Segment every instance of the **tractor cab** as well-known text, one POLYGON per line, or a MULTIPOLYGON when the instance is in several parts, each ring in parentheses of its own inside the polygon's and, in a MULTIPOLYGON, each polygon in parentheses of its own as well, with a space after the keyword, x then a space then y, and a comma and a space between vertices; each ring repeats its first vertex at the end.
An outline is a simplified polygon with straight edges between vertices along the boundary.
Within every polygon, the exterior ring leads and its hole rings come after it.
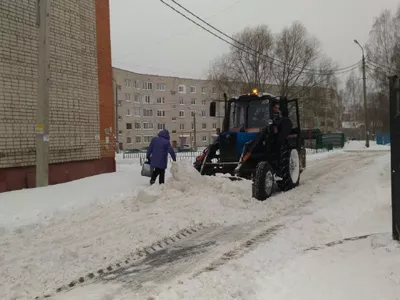
MULTIPOLYGON (((301 142, 299 112, 297 99, 290 100, 254 90, 253 92, 228 100, 224 93, 224 116, 222 129, 215 142, 205 149, 203 153, 195 160, 194 167, 203 175, 214 175, 218 173, 228 173, 237 178, 255 179, 259 162, 267 163, 274 175, 278 174, 283 162, 282 155, 287 155, 294 149, 298 155, 304 152, 304 161, 305 163, 305 153, 301 142), (283 116, 278 120, 274 119, 273 107, 278 105, 283 116)), ((217 117, 217 103, 222 101, 213 101, 210 105, 210 117, 217 117)), ((299 174, 304 163, 298 162, 299 174)), ((293 179, 292 186, 297 183, 299 179, 293 179)), ((255 198, 265 198, 262 194, 255 198)), ((285 189, 290 189, 287 183, 285 189)), ((294 158, 297 154, 291 154, 294 158)))

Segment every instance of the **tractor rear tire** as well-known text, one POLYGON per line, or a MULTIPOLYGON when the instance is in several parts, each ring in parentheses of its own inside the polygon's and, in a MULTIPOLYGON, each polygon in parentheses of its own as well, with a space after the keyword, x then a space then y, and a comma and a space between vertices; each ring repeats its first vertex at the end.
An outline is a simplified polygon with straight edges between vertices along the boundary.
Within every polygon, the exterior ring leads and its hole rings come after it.
POLYGON ((266 161, 262 161, 257 164, 253 182, 252 191, 253 197, 260 201, 264 201, 272 195, 274 186, 274 173, 272 168, 270 164, 266 161))
POLYGON ((279 164, 279 176, 283 179, 276 182, 280 190, 284 192, 292 189, 299 185, 300 177, 300 157, 297 149, 292 149, 284 145, 281 152, 279 164))

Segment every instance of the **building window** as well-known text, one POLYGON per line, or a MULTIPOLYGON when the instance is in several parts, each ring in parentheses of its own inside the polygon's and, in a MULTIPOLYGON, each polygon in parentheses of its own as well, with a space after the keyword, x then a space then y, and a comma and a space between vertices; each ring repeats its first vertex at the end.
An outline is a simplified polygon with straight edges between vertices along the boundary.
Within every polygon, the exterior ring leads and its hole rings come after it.
POLYGON ((194 123, 191 123, 191 128, 193 131, 194 127, 194 123))
POLYGON ((140 81, 136 80, 134 83, 134 87, 137 89, 140 89, 140 81))
POLYGON ((176 130, 172 130, 172 133, 175 134, 176 132, 176 130))
POLYGON ((202 106, 205 106, 206 104, 206 100, 202 100, 201 103, 202 106))
POLYGON ((185 128, 184 124, 180 124, 180 130, 184 130, 185 128))
POLYGON ((215 94, 216 94, 217 90, 214 86, 212 89, 212 93, 215 94))
POLYGON ((207 115, 206 116, 206 111, 202 111, 201 114, 202 117, 206 117, 207 115))
POLYGON ((153 89, 153 85, 152 82, 143 82, 143 89, 146 90, 151 90, 153 89))
POLYGON ((207 136, 202 136, 202 140, 203 142, 207 142, 207 136))
POLYGON ((153 110, 151 109, 143 109, 143 116, 146 117, 152 117, 153 115, 153 110))
POLYGON ((195 86, 191 86, 190 89, 191 94, 192 93, 196 93, 196 87, 195 86))
POLYGON ((126 140, 127 144, 132 144, 132 138, 131 137, 127 137, 126 140))
POLYGON ((137 143, 141 143, 142 139, 141 136, 136 136, 135 139, 136 144, 137 143))
POLYGON ((125 93, 125 100, 126 102, 130 102, 131 100, 131 94, 127 93, 125 93))
POLYGON ((118 135, 122 135, 123 131, 121 130, 120 129, 118 135))
POLYGON ((191 99, 191 105, 196 105, 196 99, 191 99))
POLYGON ((153 125, 153 123, 151 122, 143 122, 143 129, 150 130, 154 128, 153 125))
POLYGON ((164 104, 165 102, 165 97, 157 97, 157 104, 164 104))
POLYGON ((126 79, 124 80, 125 84, 125 87, 131 87, 132 85, 132 81, 128 79, 126 79))
POLYGON ((123 105, 123 101, 122 100, 118 100, 118 106, 122 106, 123 105))
POLYGON ((150 143, 153 137, 154 136, 144 136, 143 138, 143 142, 146 143, 150 143))
POLYGON ((202 87, 202 94, 206 94, 207 92, 207 88, 206 87, 202 87))
POLYGON ((164 130, 166 127, 166 125, 164 124, 159 123, 158 125, 157 123, 157 129, 160 130, 164 130))
POLYGON ((145 95, 144 98, 144 103, 147 104, 151 104, 151 99, 150 95, 145 95))
POLYGON ((134 97, 134 102, 137 103, 141 103, 141 100, 142 98, 140 94, 135 94, 134 97))
POLYGON ((165 115, 166 115, 164 110, 157 110, 157 117, 165 117, 165 115))
POLYGON ((139 117, 141 116, 141 112, 140 108, 136 107, 134 108, 133 109, 133 114, 134 116, 139 117))
POLYGON ((132 123, 126 123, 126 128, 127 130, 131 130, 132 128, 132 123))
POLYGON ((139 122, 134 122, 135 129, 141 129, 141 123, 139 122))
POLYGON ((186 89, 185 85, 179 85, 178 88, 178 92, 181 93, 186 93, 186 89))
POLYGON ((172 121, 176 121, 176 117, 172 117, 172 121))
POLYGON ((203 130, 207 129, 207 124, 206 123, 202 123, 202 128, 203 130))
POLYGON ((184 105, 185 103, 184 102, 184 98, 182 97, 180 97, 179 100, 180 105, 184 105))
POLYGON ((217 128, 217 124, 215 123, 213 123, 212 126, 213 129, 216 129, 217 128))
POLYGON ((195 115, 195 111, 191 111, 191 117, 194 117, 195 115))
POLYGON ((127 109, 126 117, 127 116, 132 116, 132 109, 127 109))
POLYGON ((181 110, 180 112, 179 110, 179 117, 184 117, 185 116, 185 112, 181 110))
POLYGON ((156 86, 156 90, 159 91, 165 91, 166 89, 166 84, 161 83, 157 83, 156 86))
POLYGON ((122 117, 120 116, 118 116, 118 120, 121 121, 122 119, 122 117))

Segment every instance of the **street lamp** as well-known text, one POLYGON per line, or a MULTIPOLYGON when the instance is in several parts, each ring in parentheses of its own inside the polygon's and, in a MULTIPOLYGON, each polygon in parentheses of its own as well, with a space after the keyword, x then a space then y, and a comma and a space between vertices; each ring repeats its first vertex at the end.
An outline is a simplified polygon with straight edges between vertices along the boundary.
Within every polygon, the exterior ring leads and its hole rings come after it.
POLYGON ((117 153, 121 152, 120 151, 119 140, 119 128, 118 123, 119 121, 118 116, 119 118, 118 109, 118 88, 119 90, 121 86, 117 84, 116 80, 113 77, 112 79, 115 85, 115 123, 115 132, 117 147, 117 153))
POLYGON ((362 62, 363 82, 363 91, 364 103, 365 123, 365 127, 366 135, 365 133, 366 141, 366 147, 369 148, 369 123, 368 119, 367 102, 366 82, 366 71, 365 60, 364 49, 359 42, 355 39, 354 38, 354 43, 358 45, 361 48, 362 52, 362 62))

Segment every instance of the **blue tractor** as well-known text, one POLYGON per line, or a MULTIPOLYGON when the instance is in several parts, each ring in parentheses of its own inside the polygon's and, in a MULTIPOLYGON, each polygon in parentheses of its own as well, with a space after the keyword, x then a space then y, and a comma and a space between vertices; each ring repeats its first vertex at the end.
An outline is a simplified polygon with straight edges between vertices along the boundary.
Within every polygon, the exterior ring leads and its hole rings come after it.
MULTIPOLYGON (((294 188, 299 184, 301 172, 305 169, 305 154, 304 141, 301 136, 298 101, 297 99, 292 100, 263 93, 254 90, 253 93, 248 94, 228 100, 224 93, 225 111, 222 129, 215 141, 205 149, 201 155, 197 157, 194 166, 202 175, 214 175, 218 173, 229 173, 232 180, 249 179, 253 180, 253 197, 261 201, 265 200, 271 196, 276 185, 281 191, 287 191, 294 188), (279 113, 280 117, 275 118, 279 113)), ((210 103, 210 116, 216 117, 216 100, 210 103)))

